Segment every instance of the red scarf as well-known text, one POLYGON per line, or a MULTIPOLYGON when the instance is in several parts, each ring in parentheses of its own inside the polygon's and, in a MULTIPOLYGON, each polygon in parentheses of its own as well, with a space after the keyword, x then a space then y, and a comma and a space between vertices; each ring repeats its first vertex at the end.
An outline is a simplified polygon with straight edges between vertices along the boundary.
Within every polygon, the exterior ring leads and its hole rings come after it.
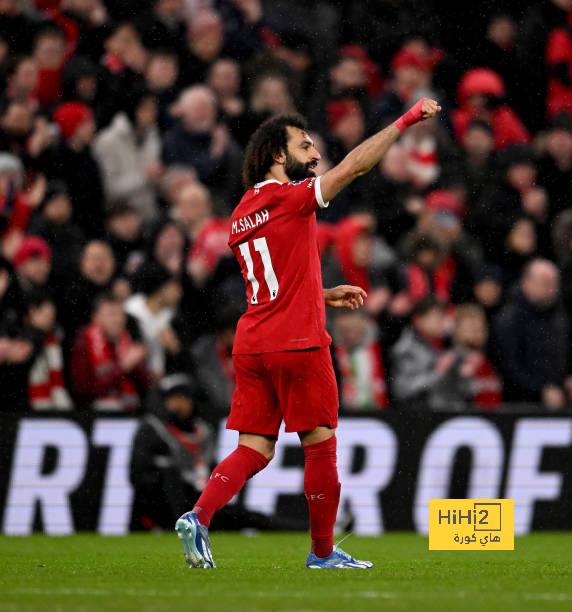
MULTIPOLYGON (((92 323, 86 327, 86 336, 89 355, 95 376, 105 373, 115 366, 120 358, 132 346, 132 340, 127 331, 123 332, 115 344, 111 343, 105 336, 101 328, 96 323, 92 323)), ((125 375, 114 388, 110 388, 105 396, 99 398, 92 404, 95 410, 133 411, 139 408, 139 399, 135 385, 125 375)))
POLYGON ((169 422, 166 426, 168 431, 185 450, 193 456, 194 468, 197 475, 197 480, 196 484, 198 489, 202 491, 208 482, 209 474, 208 467, 203 457, 202 450, 202 446, 204 442, 204 433, 200 427, 193 427, 193 431, 190 432, 182 430, 169 422))
POLYGON ((68 410, 72 408, 71 400, 64 386, 63 375, 63 362, 61 346, 56 336, 53 332, 46 335, 43 349, 36 359, 30 371, 28 389, 30 404, 34 410, 44 410, 49 409, 68 410))
MULTIPOLYGON (((373 401, 374 407, 381 410, 387 408, 388 404, 387 390, 385 380, 385 375, 382 355, 379 343, 375 341, 369 341, 365 347, 359 347, 366 351, 367 366, 370 374, 368 392, 373 401)), ((353 351, 348 351, 346 347, 335 343, 334 349, 341 377, 341 395, 342 405, 346 408, 356 410, 371 408, 371 406, 359 405, 358 391, 356 387, 357 380, 355 366, 352 362, 353 351)))
MULTIPOLYGON (((431 276, 434 294, 439 300, 446 304, 450 303, 450 293, 452 282, 456 273, 456 263, 452 257, 447 257, 443 263, 433 272, 431 276)), ((406 269, 408 295, 412 302, 416 303, 425 297, 430 294, 431 288, 429 281, 429 273, 416 263, 410 263, 406 269)))

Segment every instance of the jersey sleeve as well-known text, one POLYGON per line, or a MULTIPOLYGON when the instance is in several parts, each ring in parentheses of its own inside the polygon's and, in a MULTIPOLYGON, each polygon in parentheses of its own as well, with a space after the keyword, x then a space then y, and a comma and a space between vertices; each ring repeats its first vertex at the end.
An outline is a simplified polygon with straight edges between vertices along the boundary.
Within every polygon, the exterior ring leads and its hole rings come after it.
POLYGON ((292 182, 283 185, 284 193, 284 198, 287 204, 299 214, 305 216, 312 214, 319 208, 327 208, 330 202, 325 202, 322 196, 320 181, 322 177, 312 177, 301 181, 292 182))

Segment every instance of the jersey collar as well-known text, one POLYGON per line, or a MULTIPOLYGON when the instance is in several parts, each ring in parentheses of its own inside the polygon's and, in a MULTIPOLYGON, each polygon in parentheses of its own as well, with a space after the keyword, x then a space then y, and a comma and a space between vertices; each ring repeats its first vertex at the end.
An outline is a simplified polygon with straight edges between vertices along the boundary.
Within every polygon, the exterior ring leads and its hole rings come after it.
POLYGON ((282 183, 276 179, 271 179, 261 182, 258 183, 254 185, 254 188, 259 188, 268 184, 272 183, 276 183, 281 185, 282 183))

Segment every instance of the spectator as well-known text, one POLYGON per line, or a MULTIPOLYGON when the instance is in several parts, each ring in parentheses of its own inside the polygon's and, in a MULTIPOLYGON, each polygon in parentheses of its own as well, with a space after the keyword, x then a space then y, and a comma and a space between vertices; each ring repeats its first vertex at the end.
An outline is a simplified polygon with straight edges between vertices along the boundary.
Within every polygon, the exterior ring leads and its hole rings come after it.
POLYGON ((572 115, 572 35, 570 31, 570 25, 572 25, 572 13, 569 12, 566 24, 553 30, 548 37, 545 56, 548 79, 548 88, 546 100, 546 111, 549 118, 553 118, 563 111, 572 115))
POLYGON ((392 81, 386 91, 381 94, 376 103, 376 114, 382 118, 381 123, 386 124, 394 120, 404 112, 421 96, 438 97, 432 90, 432 82, 434 69, 442 58, 443 54, 441 50, 432 48, 421 38, 415 38, 410 40, 392 57, 390 66, 393 77, 392 81))
MULTIPOLYGON (((23 191, 24 170, 20 159, 14 155, 0 152, 0 234, 4 239, 4 255, 13 256, 13 252, 8 253, 9 244, 5 239, 15 234, 20 237, 28 228, 31 213, 44 197, 46 184, 44 176, 39 176, 34 183, 27 191, 23 191)), ((19 245, 19 240, 14 244, 19 245)))
POLYGON ((33 57, 27 56, 15 56, 8 66, 6 73, 6 88, 4 95, 7 100, 14 100, 27 105, 34 112, 38 106, 38 101, 35 95, 38 82, 38 67, 36 62, 33 57))
POLYGON ((516 217, 527 216, 534 222, 537 230, 540 252, 548 248, 548 229, 547 224, 549 208, 549 203, 546 190, 536 184, 537 171, 535 154, 528 146, 514 145, 505 149, 499 157, 499 179, 485 188, 479 201, 470 213, 467 223, 468 229, 482 242, 486 259, 502 265, 503 249, 506 237, 516 217))
POLYGON ((143 45, 148 49, 165 48, 171 48, 178 53, 181 58, 185 57, 186 45, 186 25, 184 20, 182 0, 154 0, 149 3, 149 9, 141 11, 136 23, 140 32, 143 45))
POLYGON ((173 214, 185 230, 192 244, 187 265, 187 269, 196 286, 203 287, 216 268, 221 257, 230 256, 230 250, 227 243, 230 226, 228 219, 216 218, 213 214, 212 205, 209 190, 199 183, 190 183, 181 189, 176 198, 173 214))
POLYGON ((135 490, 135 529, 163 528, 169 529, 185 507, 196 502, 208 479, 214 456, 214 433, 210 426, 198 416, 197 387, 187 375, 179 373, 163 378, 155 390, 155 401, 149 413, 145 415, 135 436, 130 469, 130 478, 135 490))
POLYGON ((481 120, 473 120, 468 126, 460 142, 463 155, 463 168, 462 173, 466 186, 470 208, 478 202, 481 194, 496 170, 494 152, 494 142, 492 129, 489 124, 481 120))
POLYGON ((35 354, 29 376, 28 390, 30 406, 34 411, 51 410, 67 411, 72 409, 72 402, 64 383, 64 366, 62 349, 60 343, 59 331, 56 327, 56 310, 54 302, 45 293, 37 292, 28 296, 26 318, 29 333, 37 335, 36 343, 39 347, 35 354))
POLYGON ((155 185, 160 176, 162 170, 160 162, 160 139, 157 124, 157 102, 154 96, 148 92, 142 91, 128 97, 126 110, 116 115, 111 125, 99 133, 94 141, 94 155, 102 170, 103 180, 108 202, 123 199, 138 211, 144 221, 154 220, 157 213, 155 185))
POLYGON ((177 222, 173 220, 159 220, 151 230, 147 240, 148 249, 146 261, 158 263, 168 270, 174 275, 182 275, 184 269, 185 255, 187 248, 185 235, 183 230, 177 222))
POLYGON ((520 279, 523 269, 528 262, 535 258, 537 254, 537 236, 536 225, 527 217, 516 214, 514 218, 514 222, 510 225, 504 241, 503 268, 503 279, 505 291, 510 290, 515 283, 520 279))
POLYGON ((176 53, 167 48, 153 50, 150 54, 144 76, 146 88, 155 95, 158 103, 158 123, 161 130, 163 131, 170 127, 173 122, 169 109, 178 97, 179 91, 178 83, 179 77, 179 60, 176 53))
POLYGON ((488 327, 484 312, 479 306, 472 304, 464 304, 459 307, 456 312, 451 353, 455 356, 455 361, 444 376, 440 378, 431 391, 429 401, 431 408, 441 410, 462 410, 473 406, 480 409, 496 409, 502 402, 502 384, 493 366, 487 358, 485 350, 488 339, 488 327))
POLYGON ((220 310, 216 316, 216 334, 204 334, 194 342, 191 348, 191 353, 194 363, 194 370, 198 381, 204 391, 206 400, 210 410, 209 419, 214 421, 228 415, 235 384, 235 380, 232 357, 232 352, 237 324, 242 312, 235 307, 229 306, 220 310))
POLYGON ((572 200, 572 118, 566 113, 561 113, 552 120, 547 131, 546 144, 546 151, 539 161, 539 183, 546 187, 550 203, 550 215, 553 219, 558 213, 569 207, 572 200))
POLYGON ((506 304, 495 320, 495 345, 498 368, 504 380, 506 398, 510 401, 533 402, 541 401, 549 409, 558 409, 563 407, 565 400, 563 384, 567 372, 569 343, 569 324, 560 302, 560 281, 558 269, 550 261, 536 258, 528 264, 523 272, 519 286, 515 287, 506 304))
POLYGON ((494 134, 495 149, 499 150, 511 144, 520 143, 530 143, 531 136, 516 114, 504 101, 506 94, 506 89, 501 77, 494 71, 484 68, 474 68, 465 73, 458 86, 457 95, 458 108, 452 114, 457 140, 461 141, 469 124, 474 120, 482 120, 490 125, 494 134))
POLYGON ((325 285, 351 284, 361 286, 368 294, 366 308, 372 316, 377 316, 383 311, 389 301, 390 295, 385 272, 394 263, 394 254, 381 239, 374 234, 375 220, 370 213, 351 215, 337 224, 334 231, 334 247, 333 254, 324 261, 323 268, 324 281, 325 285))
POLYGON ((44 199, 30 223, 29 232, 44 239, 48 244, 52 253, 52 261, 50 281, 50 288, 53 293, 66 289, 69 284, 77 273, 77 266, 84 241, 83 233, 72 221, 72 206, 66 186, 63 182, 55 180, 49 183, 44 199))
POLYGON ((118 273, 127 276, 134 274, 144 260, 144 241, 142 233, 142 219, 137 210, 122 200, 114 204, 107 214, 105 240, 112 249, 118 273))
POLYGON ((58 311, 60 315, 60 321, 66 332, 66 337, 68 341, 75 336, 77 330, 88 323, 94 300, 101 293, 111 291, 115 272, 115 261, 111 249, 107 243, 100 241, 90 241, 84 247, 81 253, 78 273, 68 286, 66 291, 58 305, 58 311))
POLYGON ((165 135, 163 143, 163 160, 165 164, 186 164, 192 166, 197 172, 199 179, 211 189, 215 200, 217 211, 228 213, 231 209, 232 203, 238 200, 238 196, 241 159, 240 150, 236 143, 229 135, 225 126, 217 123, 217 101, 211 90, 204 86, 194 86, 184 91, 177 104, 177 111, 180 118, 179 123, 169 130, 165 135))
POLYGON ((76 55, 67 62, 63 72, 62 85, 62 99, 66 102, 80 102, 88 106, 93 110, 97 126, 101 127, 108 125, 112 118, 116 102, 110 94, 111 85, 107 79, 103 78, 101 66, 96 65, 88 56, 76 55))
POLYGON ((333 325, 333 346, 334 362, 339 379, 340 393, 340 401, 342 408, 352 411, 372 411, 386 409, 388 405, 388 400, 384 366, 379 336, 379 328, 367 314, 360 310, 354 312, 350 311, 335 315, 333 325))
POLYGON ((135 342, 126 328, 126 321, 121 301, 107 293, 96 298, 93 308, 91 322, 77 333, 72 346, 70 362, 70 378, 72 390, 78 409, 112 412, 131 412, 139 410, 142 398, 151 386, 154 375, 146 368, 145 361, 147 352, 143 344, 135 342))
POLYGON ((29 17, 26 14, 23 3, 16 0, 5 0, 0 7, 0 26, 2 33, 2 37, 7 47, 6 52, 17 53, 25 53, 28 49, 30 42, 37 28, 37 24, 29 17))
POLYGON ((90 150, 96 128, 93 113, 89 107, 79 102, 66 102, 57 108, 54 114, 54 120, 59 126, 62 138, 60 144, 54 152, 49 175, 64 181, 68 187, 72 203, 74 221, 89 238, 102 236, 103 228, 103 214, 105 206, 105 200, 100 170, 90 150))
POLYGON ((447 306, 451 301, 453 284, 456 274, 456 265, 447 248, 442 241, 430 234, 413 233, 409 238, 407 248, 408 262, 402 271, 401 288, 408 301, 412 305, 431 295, 447 306))
POLYGON ((22 241, 14 257, 13 262, 19 285, 23 293, 29 292, 40 289, 46 289, 51 270, 51 263, 52 255, 50 247, 45 240, 36 236, 26 236, 22 241))
POLYGON ((554 225, 552 234, 553 240, 553 250, 556 255, 561 275, 561 288, 563 301, 567 314, 569 320, 572 321, 572 208, 562 212, 556 219, 554 225))
POLYGON ((433 297, 429 296, 415 304, 412 316, 412 323, 404 329, 398 341, 391 349, 391 384, 390 389, 399 407, 410 409, 427 408, 427 402, 437 384, 445 377, 457 359, 452 352, 444 351, 445 325, 445 310, 443 304, 433 297))
POLYGON ((502 303, 503 289, 503 278, 502 269, 498 266, 490 264, 483 264, 476 270, 475 277, 475 283, 473 287, 473 296, 479 305, 484 309, 489 323, 497 312, 502 303))
POLYGON ((219 14, 215 11, 205 7, 195 13, 189 23, 187 31, 187 51, 181 65, 184 71, 185 82, 190 83, 204 82, 210 65, 217 59, 223 50, 225 37, 224 26, 219 14))
POLYGON ((34 112, 28 103, 15 99, 7 102, 0 118, 0 149, 18 156, 25 168, 42 173, 48 160, 49 149, 55 141, 55 129, 42 117, 34 117, 34 112))
POLYGON ((294 111, 294 104, 290 89, 290 85, 286 77, 278 72, 270 72, 267 67, 262 73, 255 76, 250 91, 248 106, 244 111, 234 117, 229 123, 232 134, 238 141, 242 147, 246 146, 251 135, 264 120, 276 114, 294 111))
POLYGON ((6 259, 0 259, 0 383, 2 387, 3 399, 1 407, 2 412, 22 412, 28 410, 28 379, 29 373, 37 346, 34 345, 33 339, 29 338, 23 329, 21 317, 24 307, 22 296, 11 265, 6 259))
POLYGON ((525 77, 522 67, 526 65, 522 63, 517 43, 518 31, 518 25, 509 13, 495 10, 487 24, 486 35, 474 60, 476 65, 486 67, 498 73, 502 78, 507 87, 507 101, 511 107, 519 108, 521 103, 519 89, 525 77))
POLYGON ((209 70, 206 82, 215 94, 217 98, 218 105, 223 115, 223 119, 229 126, 234 136, 235 132, 233 125, 234 119, 238 123, 244 112, 245 108, 245 103, 240 95, 241 79, 241 70, 240 65, 236 60, 229 58, 221 58, 214 62, 209 70))
POLYGON ((147 365, 150 371, 158 377, 181 366, 180 362, 173 366, 177 359, 181 357, 182 349, 181 341, 172 327, 172 321, 179 306, 182 295, 181 283, 167 270, 157 264, 149 264, 140 269, 138 275, 140 279, 139 286, 140 292, 133 295, 124 303, 125 312, 133 317, 137 322, 140 335, 147 349, 147 365))
POLYGON ((38 78, 36 90, 33 94, 43 109, 48 109, 61 98, 61 87, 63 71, 66 60, 66 39, 62 30, 56 24, 47 24, 37 35, 34 42, 33 57, 38 67, 38 78))

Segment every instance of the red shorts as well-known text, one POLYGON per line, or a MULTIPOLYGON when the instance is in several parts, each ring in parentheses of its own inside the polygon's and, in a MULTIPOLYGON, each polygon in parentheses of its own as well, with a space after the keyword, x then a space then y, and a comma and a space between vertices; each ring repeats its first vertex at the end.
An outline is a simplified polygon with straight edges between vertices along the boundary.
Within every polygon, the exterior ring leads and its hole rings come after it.
POLYGON ((338 391, 329 347, 298 351, 288 351, 250 355, 234 355, 233 360, 236 382, 230 413, 226 427, 240 432, 277 436, 283 418, 286 432, 296 432, 312 430, 319 426, 337 428, 338 410, 338 391))

